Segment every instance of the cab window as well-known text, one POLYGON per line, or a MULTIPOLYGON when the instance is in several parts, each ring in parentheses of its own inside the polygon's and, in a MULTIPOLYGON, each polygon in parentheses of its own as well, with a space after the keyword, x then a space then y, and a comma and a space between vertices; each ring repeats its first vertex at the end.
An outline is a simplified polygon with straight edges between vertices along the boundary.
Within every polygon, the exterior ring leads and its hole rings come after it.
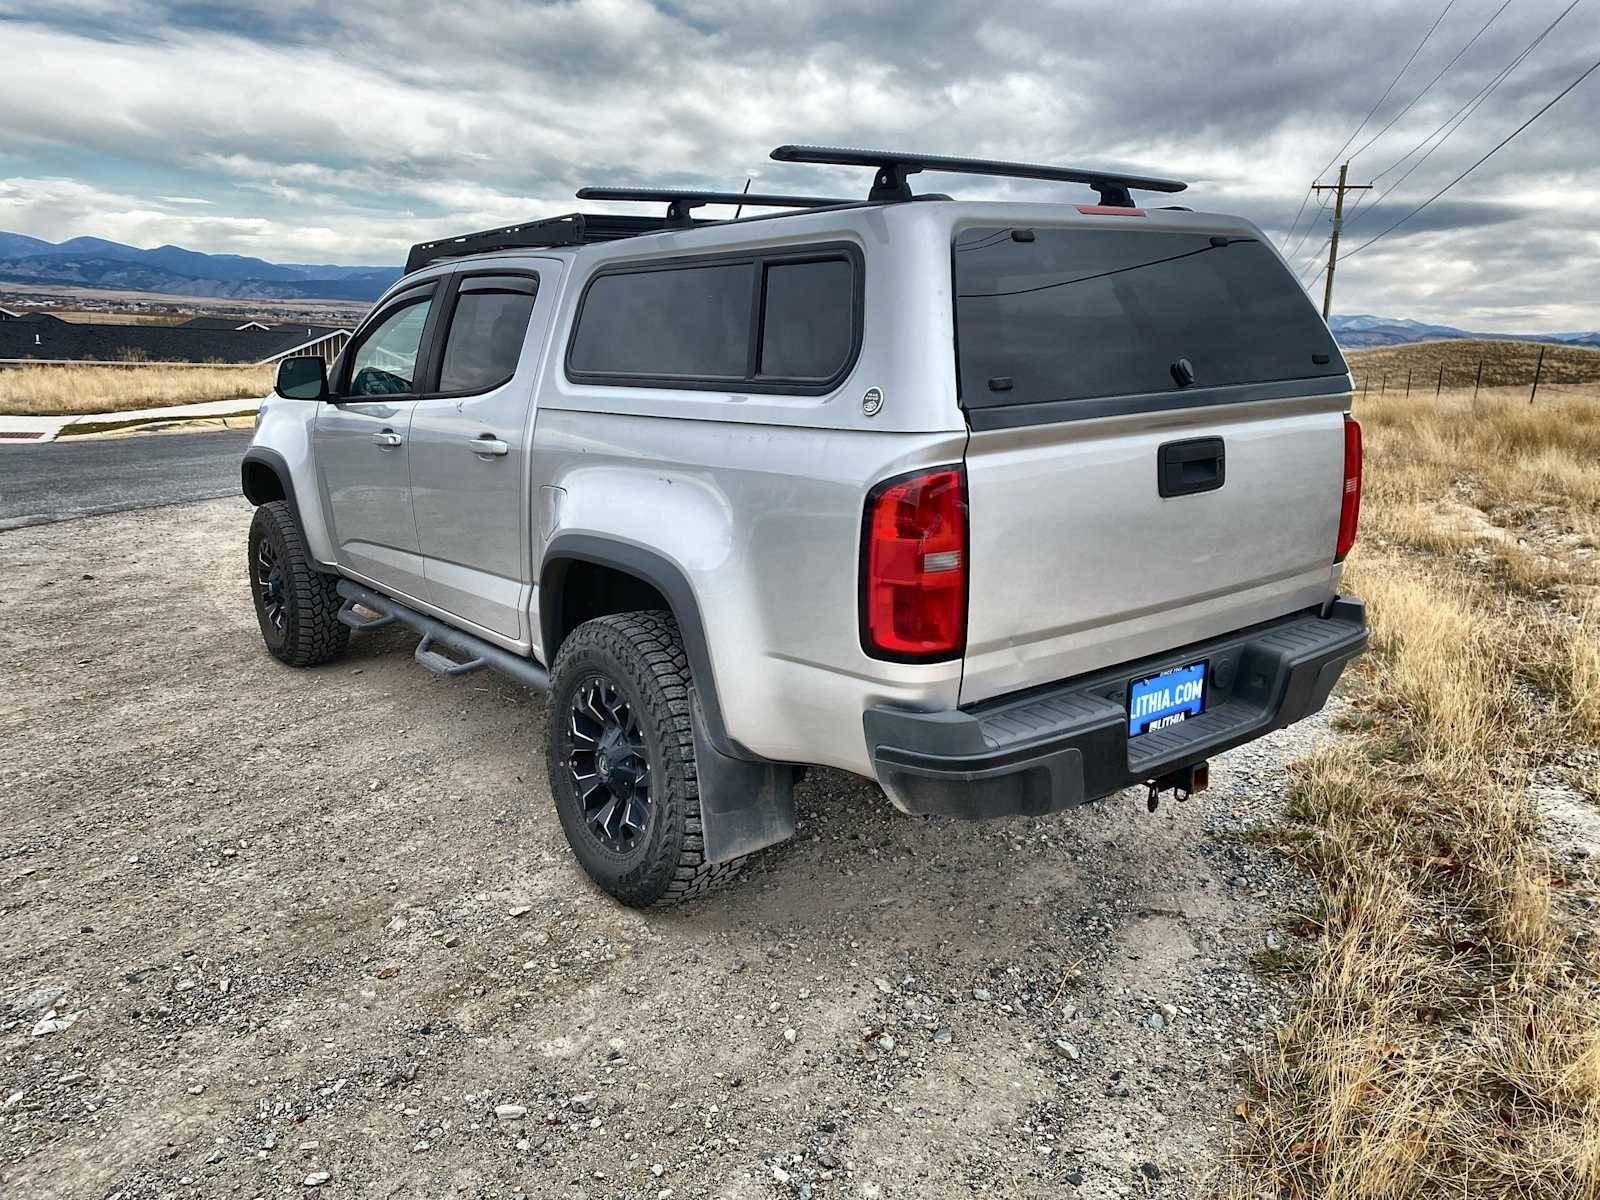
POLYGON ((432 301, 432 296, 422 296, 392 311, 371 328, 357 347, 351 362, 347 396, 383 396, 415 393, 419 353, 432 301))
POLYGON ((509 276, 463 279, 447 331, 438 390, 445 393, 466 393, 486 391, 506 384, 516 372, 535 298, 535 279, 509 276))

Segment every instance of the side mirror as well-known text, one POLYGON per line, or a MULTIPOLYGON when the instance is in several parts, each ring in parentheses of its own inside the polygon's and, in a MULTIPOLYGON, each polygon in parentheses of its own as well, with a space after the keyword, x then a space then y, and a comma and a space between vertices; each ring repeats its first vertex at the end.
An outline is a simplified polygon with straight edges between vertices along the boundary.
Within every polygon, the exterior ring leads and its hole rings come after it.
POLYGON ((278 396, 295 400, 318 401, 326 399, 328 390, 326 364, 322 358, 314 356, 287 358, 279 361, 273 390, 278 396))

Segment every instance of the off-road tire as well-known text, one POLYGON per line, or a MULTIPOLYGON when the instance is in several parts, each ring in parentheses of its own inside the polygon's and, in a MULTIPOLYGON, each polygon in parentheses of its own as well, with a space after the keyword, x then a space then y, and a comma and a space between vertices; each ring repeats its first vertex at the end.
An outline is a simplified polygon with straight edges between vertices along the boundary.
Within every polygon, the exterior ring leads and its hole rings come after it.
POLYGON ((555 661, 547 703, 546 759, 550 788, 564 832, 581 865, 602 889, 626 905, 639 908, 679 903, 705 893, 737 872, 740 861, 715 864, 705 859, 691 711, 692 676, 676 621, 668 611, 640 611, 602 617, 584 623, 564 640, 555 661), (573 734, 573 707, 580 690, 598 677, 614 682, 637 716, 649 761, 648 820, 632 848, 622 853, 604 844, 585 818, 583 801, 570 766, 577 741, 573 734))
POLYGON ((336 591, 337 577, 319 571, 309 554, 291 505, 282 500, 263 503, 255 511, 248 537, 248 566, 252 598, 264 643, 271 654, 283 663, 298 668, 322 664, 342 654, 348 648, 350 629, 337 619, 342 602, 336 591), (281 572, 275 596, 269 596, 260 576, 263 543, 281 572), (276 604, 276 615, 269 615, 276 604))

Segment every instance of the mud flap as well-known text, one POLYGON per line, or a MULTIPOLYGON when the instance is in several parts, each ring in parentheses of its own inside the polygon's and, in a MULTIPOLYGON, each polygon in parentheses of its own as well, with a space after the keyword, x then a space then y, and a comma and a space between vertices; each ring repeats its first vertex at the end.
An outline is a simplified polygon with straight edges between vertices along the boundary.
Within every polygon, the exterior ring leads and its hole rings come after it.
POLYGON ((711 862, 727 862, 786 839, 794 834, 796 819, 793 789, 797 769, 787 764, 736 759, 721 754, 711 744, 697 695, 692 705, 696 762, 705 857, 711 862))

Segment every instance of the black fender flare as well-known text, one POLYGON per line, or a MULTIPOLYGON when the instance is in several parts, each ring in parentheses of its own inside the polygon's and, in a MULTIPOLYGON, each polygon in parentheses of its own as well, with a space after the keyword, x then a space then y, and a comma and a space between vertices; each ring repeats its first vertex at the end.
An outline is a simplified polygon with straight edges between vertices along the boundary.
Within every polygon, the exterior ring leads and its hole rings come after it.
POLYGON ((265 468, 277 478, 285 500, 289 504, 297 522, 303 527, 292 477, 287 461, 278 451, 266 447, 251 446, 243 454, 240 467, 241 490, 247 500, 258 507, 266 499, 253 493, 249 479, 251 465, 257 465, 265 468))
POLYGON ((540 571, 538 595, 543 654, 547 668, 552 666, 559 640, 561 607, 559 602, 567 568, 574 562, 587 562, 630 574, 652 585, 667 601, 681 632, 710 742, 722 754, 736 758, 752 759, 756 757, 728 737, 716 691, 704 623, 692 586, 683 571, 664 556, 634 544, 592 534, 558 533, 548 544, 540 571))
POLYGON ((588 562, 630 574, 652 585, 666 600, 679 626, 694 681, 692 708, 704 845, 707 858, 716 862, 730 861, 793 835, 796 821, 793 787, 799 772, 792 765, 760 759, 728 736, 718 700, 703 619, 692 586, 680 568, 661 555, 634 544, 589 534, 565 533, 550 540, 540 571, 539 606, 545 664, 552 666, 559 640, 560 598, 566 570, 573 562, 588 562))

